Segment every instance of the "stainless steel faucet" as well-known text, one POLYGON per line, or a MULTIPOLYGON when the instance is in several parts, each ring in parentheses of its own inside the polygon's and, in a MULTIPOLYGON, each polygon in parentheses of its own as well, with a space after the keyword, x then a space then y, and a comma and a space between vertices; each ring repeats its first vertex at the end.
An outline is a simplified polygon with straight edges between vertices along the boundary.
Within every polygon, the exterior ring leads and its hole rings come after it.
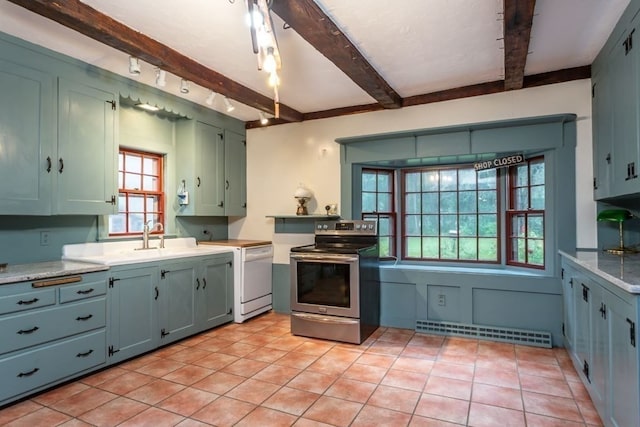
MULTIPOLYGON (((142 249, 149 249, 149 234, 157 228, 158 230, 162 232, 164 231, 162 223, 156 223, 153 227, 149 227, 152 221, 151 219, 144 224, 143 231, 143 245, 142 249)), ((160 248, 164 248, 164 233, 160 237, 160 248)))

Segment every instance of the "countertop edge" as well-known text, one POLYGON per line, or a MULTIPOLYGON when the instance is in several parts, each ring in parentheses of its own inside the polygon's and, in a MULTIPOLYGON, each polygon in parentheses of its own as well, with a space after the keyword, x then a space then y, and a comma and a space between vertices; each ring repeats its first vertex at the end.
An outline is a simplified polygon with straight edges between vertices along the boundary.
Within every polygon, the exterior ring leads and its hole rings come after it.
MULTIPOLYGON (((559 254, 569 259, 573 262, 602 278, 612 283, 612 284, 625 291, 632 294, 640 294, 640 285, 634 285, 601 269, 591 263, 576 257, 576 256, 560 250, 559 254)), ((585 250, 583 253, 587 253, 585 250)), ((588 252, 592 254, 594 252, 588 252)))
POLYGON ((0 273, 0 285, 10 284, 45 279, 97 272, 109 270, 109 266, 85 262, 71 261, 52 261, 46 262, 10 265, 5 272, 0 273))

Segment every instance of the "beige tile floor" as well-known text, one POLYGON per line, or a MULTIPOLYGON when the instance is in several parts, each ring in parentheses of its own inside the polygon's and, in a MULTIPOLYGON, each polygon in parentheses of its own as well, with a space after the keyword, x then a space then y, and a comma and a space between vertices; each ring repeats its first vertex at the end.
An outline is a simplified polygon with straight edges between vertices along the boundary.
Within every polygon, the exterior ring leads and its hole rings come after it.
POLYGON ((268 313, 243 324, 228 324, 45 392, 0 410, 0 425, 15 426, 233 426, 459 426, 554 426, 571 427, 602 426, 601 422, 564 349, 546 349, 468 339, 417 334, 411 330, 380 328, 361 346, 291 336, 288 316, 268 313))

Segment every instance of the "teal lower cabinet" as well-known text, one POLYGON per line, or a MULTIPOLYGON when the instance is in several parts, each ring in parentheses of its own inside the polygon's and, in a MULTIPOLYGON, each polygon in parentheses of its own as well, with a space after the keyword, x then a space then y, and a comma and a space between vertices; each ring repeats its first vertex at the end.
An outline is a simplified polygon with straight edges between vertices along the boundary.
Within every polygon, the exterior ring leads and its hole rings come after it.
POLYGON ((198 322, 198 330, 202 331, 229 322, 233 320, 233 254, 229 253, 205 258, 201 263, 201 275, 199 278, 199 287, 198 305, 196 309, 198 322))
POLYGON ((156 348, 159 343, 158 322, 157 318, 160 292, 159 275, 159 269, 155 266, 140 267, 130 266, 120 266, 114 268, 110 271, 108 295, 109 318, 108 331, 108 363, 115 363, 156 348))
POLYGON ((196 321, 196 295, 202 285, 199 277, 197 277, 199 263, 194 261, 164 262, 160 270, 159 291, 159 314, 160 344, 164 345, 189 336, 197 332, 196 321))
POLYGON ((639 355, 637 345, 638 334, 636 326, 638 319, 638 294, 632 294, 614 283, 605 276, 583 266, 573 258, 563 254, 562 263, 565 317, 564 318, 565 344, 575 367, 584 383, 605 426, 619 427, 640 425, 640 384, 639 355), (574 336, 567 336, 567 330, 574 336))
POLYGON ((0 407, 30 394, 105 366, 107 350, 106 345, 106 320, 107 316, 106 275, 103 271, 74 276, 68 278, 15 283, 0 286, 0 371, 2 378, 0 385, 0 407), (62 281, 75 284, 58 284, 62 281))

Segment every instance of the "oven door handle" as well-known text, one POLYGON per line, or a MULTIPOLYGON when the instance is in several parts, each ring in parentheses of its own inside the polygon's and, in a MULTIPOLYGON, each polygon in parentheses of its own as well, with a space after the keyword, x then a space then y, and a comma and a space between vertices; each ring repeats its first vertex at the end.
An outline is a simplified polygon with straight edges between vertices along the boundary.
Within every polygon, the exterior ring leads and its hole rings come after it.
POLYGON ((358 261, 358 256, 345 256, 333 255, 327 254, 319 256, 318 255, 292 254, 291 257, 292 260, 300 261, 313 262, 322 262, 327 263, 332 262, 349 263, 353 263, 358 261))

